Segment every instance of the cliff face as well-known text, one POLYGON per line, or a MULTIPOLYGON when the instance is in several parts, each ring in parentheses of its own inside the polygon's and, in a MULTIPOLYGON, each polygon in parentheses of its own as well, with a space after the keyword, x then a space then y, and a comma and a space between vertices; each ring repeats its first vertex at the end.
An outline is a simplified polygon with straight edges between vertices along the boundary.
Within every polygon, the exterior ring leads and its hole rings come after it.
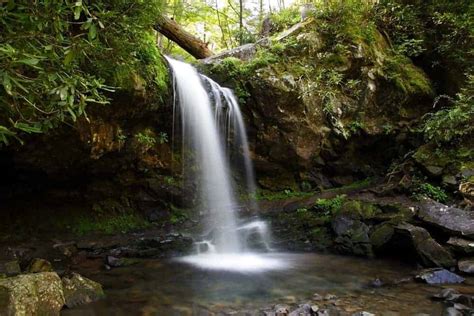
POLYGON ((415 66, 408 58, 393 53, 385 38, 376 30, 364 38, 354 37, 336 40, 321 30, 321 21, 309 19, 284 32, 251 46, 235 51, 234 56, 222 56, 206 60, 202 68, 218 80, 234 87, 240 97, 249 122, 253 143, 253 149, 260 185, 267 189, 302 188, 324 188, 352 183, 354 180, 379 175, 388 168, 391 160, 407 152, 413 144, 408 132, 430 108, 433 93, 430 81, 423 71, 415 66))

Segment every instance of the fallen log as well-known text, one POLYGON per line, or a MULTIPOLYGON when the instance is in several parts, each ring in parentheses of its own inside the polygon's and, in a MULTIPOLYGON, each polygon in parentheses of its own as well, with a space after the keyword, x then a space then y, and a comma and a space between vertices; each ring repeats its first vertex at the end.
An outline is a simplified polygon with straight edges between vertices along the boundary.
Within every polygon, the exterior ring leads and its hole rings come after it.
POLYGON ((202 41, 198 38, 185 30, 177 23, 173 20, 165 16, 161 16, 155 26, 155 29, 166 37, 174 42, 197 59, 203 59, 212 56, 213 52, 208 48, 208 44, 202 41))

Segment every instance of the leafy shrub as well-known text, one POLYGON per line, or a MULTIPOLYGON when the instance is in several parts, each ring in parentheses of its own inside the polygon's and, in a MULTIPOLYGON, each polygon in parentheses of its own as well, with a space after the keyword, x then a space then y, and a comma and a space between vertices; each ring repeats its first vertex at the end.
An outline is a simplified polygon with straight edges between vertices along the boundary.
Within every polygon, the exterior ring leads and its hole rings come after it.
POLYGON ((424 125, 423 130, 425 137, 428 141, 433 141, 439 145, 454 142, 466 137, 472 137, 474 132, 474 75, 470 74, 468 78, 467 86, 461 90, 453 101, 452 107, 444 108, 437 112, 428 116, 424 125))
POLYGON ((278 12, 271 15, 271 20, 273 24, 273 31, 278 32, 285 30, 289 28, 300 21, 300 14, 298 8, 294 6, 291 7, 287 8, 286 8, 279 11, 278 12))
POLYGON ((21 0, 17 1, 0 1, 0 144, 8 144, 14 138, 20 141, 21 135, 25 133, 42 133, 54 128, 63 122, 74 122, 77 118, 86 114, 86 105, 108 104, 111 91, 118 89, 130 89, 134 78, 141 78, 147 83, 152 83, 149 88, 150 93, 155 93, 158 101, 161 92, 165 87, 167 73, 155 43, 152 28, 160 11, 161 1, 124 0, 32 1, 21 0))

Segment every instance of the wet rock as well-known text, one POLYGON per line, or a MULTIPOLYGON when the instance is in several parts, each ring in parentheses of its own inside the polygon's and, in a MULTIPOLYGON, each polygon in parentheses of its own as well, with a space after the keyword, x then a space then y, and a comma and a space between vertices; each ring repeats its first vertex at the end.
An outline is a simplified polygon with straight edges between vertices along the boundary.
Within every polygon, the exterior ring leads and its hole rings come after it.
POLYGON ((76 273, 72 273, 71 277, 62 277, 62 283, 66 306, 70 308, 81 305, 96 301, 104 297, 105 295, 103 291, 102 286, 98 283, 82 276, 76 273))
POLYGON ((402 223, 395 227, 396 231, 409 237, 417 253, 422 264, 428 267, 453 267, 456 263, 449 251, 448 251, 433 239, 426 229, 406 223, 402 223))
POLYGON ((329 310, 327 309, 320 309, 317 313, 316 315, 319 316, 329 316, 331 315, 329 310))
POLYGON ((19 276, 4 279, 0 279, 0 315, 59 315, 65 301, 62 288, 61 280, 57 274, 53 272, 43 272, 39 273, 19 275, 19 276))
POLYGON ((16 260, 10 260, 12 261, 0 262, 0 274, 4 274, 7 276, 13 276, 17 275, 21 273, 21 269, 18 261, 16 260))
POLYGON ((287 316, 289 313, 289 309, 291 308, 287 305, 282 304, 278 304, 277 306, 276 304, 274 308, 275 316, 287 316))
POLYGON ((383 286, 384 286, 384 282, 378 278, 374 279, 374 280, 370 282, 370 286, 375 288, 379 288, 383 286))
POLYGON ((469 258, 471 259, 465 259, 461 260, 458 262, 458 266, 459 270, 465 273, 473 274, 474 272, 474 258, 469 258))
POLYGON ((60 253, 66 257, 70 257, 75 254, 76 254, 78 250, 74 242, 69 242, 67 243, 58 243, 54 245, 53 244, 53 248, 58 250, 60 253))
POLYGON ((289 316, 311 316, 313 312, 312 311, 312 306, 308 304, 302 304, 295 310, 290 313, 289 316))
POLYGON ((460 295, 458 291, 454 289, 450 288, 445 288, 447 289, 444 289, 439 293, 432 296, 432 298, 436 299, 447 300, 451 300, 456 298, 460 295))
POLYGON ((455 252, 459 254, 465 255, 474 254, 474 241, 468 240, 462 238, 456 237, 450 237, 447 243, 451 249, 455 252))
POLYGON ((426 269, 417 275, 416 275, 415 279, 430 284, 452 284, 461 283, 465 281, 465 279, 456 274, 449 271, 445 269, 436 268, 434 269, 426 269))
POLYGON ((384 223, 379 225, 375 227, 370 236, 370 241, 374 249, 377 250, 382 248, 390 241, 393 236, 394 232, 394 228, 393 225, 384 223))
POLYGON ((327 294, 324 298, 324 300, 333 301, 331 300, 336 300, 337 298, 337 296, 333 294, 327 294))
POLYGON ((474 239, 474 213, 457 208, 448 206, 430 199, 425 199, 422 203, 417 215, 419 219, 423 220, 425 222, 440 228, 454 235, 464 236, 470 239, 474 239))
POLYGON ((446 308, 443 314, 443 316, 463 316, 463 313, 457 310, 457 309, 453 307, 449 307, 447 308, 446 308))
POLYGON ((134 265, 140 262, 140 259, 134 258, 120 258, 112 256, 108 255, 110 256, 106 256, 106 264, 111 267, 122 267, 134 265))
POLYGON ((323 298, 320 294, 316 293, 314 293, 313 296, 312 300, 313 299, 315 301, 322 301, 323 299, 323 298))
POLYGON ((44 259, 38 258, 34 258, 30 263, 26 270, 27 273, 31 273, 48 272, 52 272, 54 271, 51 263, 48 261, 44 259))
POLYGON ((337 236, 335 240, 335 244, 336 249, 343 253, 352 254, 362 256, 372 256, 373 254, 369 236, 369 227, 364 223, 358 220, 350 218, 349 216, 342 215, 335 218, 332 223, 332 227, 337 236))

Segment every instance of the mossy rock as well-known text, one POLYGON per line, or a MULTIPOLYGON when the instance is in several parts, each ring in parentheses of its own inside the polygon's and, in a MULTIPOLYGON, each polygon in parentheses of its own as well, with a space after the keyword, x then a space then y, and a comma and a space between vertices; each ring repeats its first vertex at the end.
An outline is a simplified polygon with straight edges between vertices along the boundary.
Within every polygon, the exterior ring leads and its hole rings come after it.
POLYGON ((48 261, 44 259, 38 258, 34 258, 30 263, 27 269, 27 272, 30 273, 51 272, 54 271, 51 263, 48 261))
POLYGON ((57 274, 53 272, 44 272, 40 273, 19 275, 15 277, 0 279, 0 315, 59 315, 65 301, 62 287, 61 280, 57 274))
POLYGON ((375 227, 370 235, 370 241, 375 250, 377 250, 381 248, 389 242, 393 236, 394 232, 395 232, 394 225, 390 223, 384 223, 375 227))
POLYGON ((341 214, 351 214, 356 216, 362 219, 371 219, 378 215, 382 213, 382 212, 378 206, 372 203, 358 200, 351 200, 344 203, 341 208, 339 212, 341 214))

